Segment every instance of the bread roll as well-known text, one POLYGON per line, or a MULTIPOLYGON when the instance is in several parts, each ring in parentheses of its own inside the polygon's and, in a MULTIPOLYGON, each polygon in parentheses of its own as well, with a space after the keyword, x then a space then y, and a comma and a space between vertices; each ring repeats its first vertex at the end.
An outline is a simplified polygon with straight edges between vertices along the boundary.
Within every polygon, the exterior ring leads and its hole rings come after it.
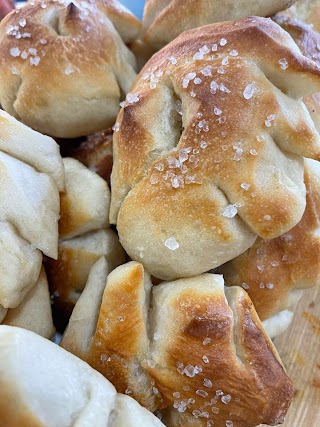
POLYGON ((15 326, 30 330, 48 339, 53 337, 55 330, 52 319, 51 302, 47 279, 43 267, 37 282, 22 301, 17 308, 9 310, 2 323, 6 325, 15 326))
POLYGON ((0 109, 0 195, 1 199, 0 214, 0 303, 4 314, 7 308, 13 309, 18 306, 38 280, 42 261, 42 252, 51 257, 57 257, 58 235, 58 222, 60 206, 59 199, 59 190, 63 190, 64 180, 64 173, 62 161, 57 144, 50 138, 44 136, 26 127, 0 109))
POLYGON ((203 26, 208 24, 225 21, 236 20, 244 17, 256 15, 259 16, 269 16, 290 6, 295 0, 223 0, 147 0, 145 7, 143 19, 144 40, 150 44, 156 49, 161 48, 183 32, 183 31, 203 26))
POLYGON ((47 259, 45 264, 50 290, 53 296, 53 305, 57 327, 62 330, 68 321, 74 306, 82 292, 85 286, 91 268, 96 261, 103 256, 107 259, 109 271, 113 270, 117 266, 124 263, 126 259, 125 253, 119 242, 117 235, 112 229, 93 231, 92 232, 70 239, 59 242, 58 260, 51 260, 47 259))
POLYGON ((3 426, 12 427, 71 427, 75 426, 108 427, 159 427, 163 426, 159 419, 140 406, 129 397, 117 394, 115 388, 101 375, 85 363, 51 342, 29 331, 14 327, 0 326, 0 404, 1 422, 3 426))
POLYGON ((224 275, 226 285, 242 286, 248 293, 261 320, 265 320, 288 308, 290 304, 290 300, 293 292, 320 284, 320 163, 310 159, 305 159, 305 172, 304 176, 307 190, 307 203, 305 212, 300 222, 290 231, 275 239, 267 240, 257 239, 254 245, 247 251, 219 268, 219 272, 224 275))
POLYGON ((303 156, 319 158, 320 150, 319 135, 300 97, 319 90, 319 71, 314 62, 303 56, 288 34, 270 20, 256 17, 242 20, 236 23, 221 23, 186 32, 154 56, 140 73, 117 120, 114 136, 114 165, 111 182, 112 192, 110 221, 117 224, 121 244, 132 259, 142 262, 151 274, 164 280, 196 275, 219 266, 251 247, 257 235, 267 239, 274 238, 288 231, 300 221, 305 208, 305 187, 303 181, 303 156))
POLYGON ((113 124, 119 111, 120 94, 128 92, 135 77, 135 58, 124 44, 133 40, 140 30, 140 23, 130 12, 114 0, 81 1, 75 0, 56 1, 52 0, 40 0, 33 2, 29 2, 16 13, 9 14, 0 24, 0 103, 5 110, 32 128, 49 135, 64 138, 73 138, 102 130, 113 124))
POLYGON ((211 425, 222 427, 229 426, 252 427, 262 423, 274 425, 282 423, 293 394, 292 384, 285 372, 274 346, 264 331, 250 299, 240 287, 224 289, 222 276, 210 274, 164 283, 152 288, 150 277, 141 264, 133 262, 118 267, 107 278, 103 259, 92 267, 88 283, 75 308, 62 341, 62 346, 86 361, 110 380, 120 392, 129 394, 150 410, 160 409, 166 425, 172 427, 192 425, 199 427, 211 425))
POLYGON ((65 169, 65 191, 61 196, 61 216, 59 222, 59 239, 67 239, 75 237, 85 233, 109 227, 110 191, 107 184, 103 179, 76 160, 71 158, 66 158, 63 160, 65 169))

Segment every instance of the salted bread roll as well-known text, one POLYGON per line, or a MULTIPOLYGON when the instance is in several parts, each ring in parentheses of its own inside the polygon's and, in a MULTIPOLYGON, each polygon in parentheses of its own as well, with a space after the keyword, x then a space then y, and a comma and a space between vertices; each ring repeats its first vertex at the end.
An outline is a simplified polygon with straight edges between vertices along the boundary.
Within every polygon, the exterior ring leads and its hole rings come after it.
POLYGON ((184 31, 200 27, 209 24, 219 22, 234 20, 249 16, 269 16, 288 7, 298 0, 223 0, 147 0, 144 11, 143 22, 143 32, 145 41, 156 49, 159 49, 174 39, 184 31))
POLYGON ((247 294, 239 287, 224 289, 222 276, 210 274, 160 284, 152 288, 150 277, 141 264, 133 262, 120 266, 107 276, 105 262, 102 258, 92 268, 87 285, 74 310, 62 341, 62 346, 86 361, 110 380, 120 392, 128 394, 150 410, 161 410, 165 424, 170 427, 187 426, 206 427, 211 424, 220 427, 231 426, 252 427, 262 423, 273 425, 281 424, 293 396, 292 382, 287 376, 275 348, 266 334, 247 294))
POLYGON ((70 427, 74 426, 115 427, 159 427, 163 426, 159 419, 142 407, 130 397, 117 394, 115 388, 101 375, 85 363, 51 342, 29 331, 14 327, 0 326, 0 409, 2 425, 10 427, 70 427))
POLYGON ((217 267, 250 248, 258 236, 268 239, 277 237, 294 227, 302 217, 306 202, 305 186, 303 182, 303 156, 314 158, 320 157, 320 137, 300 96, 319 91, 320 72, 315 63, 303 56, 288 34, 269 19, 255 17, 242 20, 236 23, 221 23, 186 32, 154 56, 140 73, 117 120, 114 136, 114 165, 111 181, 112 193, 110 221, 117 224, 120 241, 131 258, 143 263, 152 275, 164 280, 196 275, 217 267))
POLYGON ((288 309, 295 296, 299 296, 301 290, 320 284, 320 163, 310 159, 305 159, 305 180, 307 191, 307 203, 305 212, 300 222, 290 231, 275 239, 267 240, 257 239, 254 245, 247 251, 219 268, 219 272, 223 274, 227 285, 242 286, 248 293, 261 320, 265 320, 281 311, 288 309))
POLYGON ((55 330, 53 323, 51 308, 51 302, 47 279, 44 268, 42 268, 37 282, 22 301, 17 308, 9 310, 3 320, 2 323, 6 325, 15 326, 30 330, 48 339, 53 337, 55 330))
POLYGON ((119 111, 121 93, 127 93, 136 76, 134 56, 124 44, 134 40, 140 29, 140 23, 130 12, 115 0, 79 1, 64 0, 60 1, 48 0, 29 2, 16 13, 12 13, 3 20, 0 25, 0 103, 5 110, 32 128, 49 135, 64 138, 73 138, 105 129, 113 124, 119 111))
POLYGON ((42 260, 42 252, 50 257, 57 258, 58 236, 58 222, 60 206, 59 199, 59 191, 63 190, 64 182, 64 169, 58 146, 55 141, 28 128, 0 109, 0 195, 1 199, 0 212, 0 305, 5 309, 17 307, 36 283, 39 277, 42 260))

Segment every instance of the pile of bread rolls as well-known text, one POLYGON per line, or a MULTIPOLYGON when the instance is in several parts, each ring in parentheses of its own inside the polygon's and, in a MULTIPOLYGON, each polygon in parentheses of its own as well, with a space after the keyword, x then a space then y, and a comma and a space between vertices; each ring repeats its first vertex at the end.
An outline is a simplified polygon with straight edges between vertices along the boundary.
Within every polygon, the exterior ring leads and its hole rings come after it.
POLYGON ((1 168, 0 251, 0 418, 6 427, 138 426, 199 427, 253 427, 260 424, 281 425, 293 398, 294 387, 271 340, 290 325, 296 303, 305 288, 317 286, 320 280, 320 24, 313 19, 320 0, 278 1, 147 0, 142 23, 116 0, 34 0, 8 14, 0 23, 0 157, 1 168), (60 346, 54 343, 55 331, 63 335, 60 346))

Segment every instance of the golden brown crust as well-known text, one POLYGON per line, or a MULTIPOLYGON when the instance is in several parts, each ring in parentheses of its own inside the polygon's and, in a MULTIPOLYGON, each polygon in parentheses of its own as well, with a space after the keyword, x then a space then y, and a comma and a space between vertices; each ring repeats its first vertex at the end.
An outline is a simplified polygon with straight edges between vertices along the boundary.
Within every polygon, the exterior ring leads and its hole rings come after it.
POLYGON ((310 117, 301 101, 295 99, 319 89, 319 70, 313 62, 302 56, 290 37, 270 20, 256 17, 242 20, 236 23, 221 23, 186 32, 152 58, 139 75, 117 120, 114 136, 114 166, 112 176, 112 196, 110 220, 117 225, 121 242, 132 259, 142 262, 154 276, 164 279, 190 276, 212 269, 243 252, 253 244, 256 235, 266 238, 277 237, 292 228, 301 219, 305 206, 305 196, 302 155, 318 158, 320 154, 319 136, 310 117), (260 46, 268 46, 268 61, 260 46), (168 248, 166 242, 173 239, 175 243, 168 248))
POLYGON ((125 12, 114 0, 99 0, 95 2, 84 2, 67 0, 59 2, 48 0, 27 3, 22 9, 7 16, 0 24, 0 102, 4 109, 31 127, 43 133, 62 138, 73 138, 102 130, 114 123, 119 110, 121 91, 127 92, 135 76, 135 59, 124 43, 114 26, 113 21, 126 40, 132 40, 139 30, 139 22, 129 12, 125 12), (128 28, 127 38, 125 28, 128 28))
POLYGON ((254 1, 238 0, 148 0, 145 7, 143 20, 144 38, 146 42, 159 49, 174 39, 184 31, 203 26, 212 23, 235 20, 249 16, 269 16, 277 12, 286 9, 297 0, 258 0, 254 1))
POLYGON ((276 239, 268 240, 258 239, 248 251, 218 269, 223 274, 227 285, 243 286, 252 300, 261 320, 265 320, 288 307, 290 292, 295 289, 302 289, 318 285, 320 281, 320 195, 320 163, 306 158, 305 163, 305 180, 307 191, 307 206, 301 221, 293 229, 276 239))
POLYGON ((223 277, 209 274, 158 285, 152 289, 152 298, 149 306, 150 284, 146 287, 142 264, 131 262, 116 269, 108 278, 102 302, 96 331, 86 350, 79 352, 79 345, 75 345, 72 332, 63 341, 64 347, 73 351, 106 376, 119 390, 123 390, 151 410, 161 409, 167 426, 208 426, 207 422, 214 422, 214 426, 225 427, 228 420, 241 427, 248 427, 263 423, 275 425, 282 422, 293 395, 292 383, 286 375, 278 355, 270 339, 266 336, 250 299, 241 288, 229 288, 224 295, 223 277))

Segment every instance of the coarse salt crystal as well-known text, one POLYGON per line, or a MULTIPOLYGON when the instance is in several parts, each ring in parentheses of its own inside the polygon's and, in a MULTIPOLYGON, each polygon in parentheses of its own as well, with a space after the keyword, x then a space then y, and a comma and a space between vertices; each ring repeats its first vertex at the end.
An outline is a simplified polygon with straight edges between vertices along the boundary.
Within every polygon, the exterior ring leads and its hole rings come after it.
POLYGON ((177 64, 177 61, 175 57, 174 56, 170 56, 168 59, 171 63, 173 65, 177 64))
POLYGON ((211 66, 208 66, 206 67, 200 71, 202 75, 203 74, 205 76, 212 76, 211 70, 211 66))
POLYGON ((203 362, 207 364, 209 363, 209 360, 207 356, 205 354, 202 358, 203 362))
POLYGON ((47 44, 47 40, 45 39, 40 39, 40 44, 44 45, 47 44))
POLYGON ((31 67, 32 66, 38 66, 40 62, 40 59, 42 59, 38 56, 34 56, 36 57, 30 57, 29 62, 31 67))
POLYGON ((19 75, 20 73, 20 71, 14 66, 12 66, 11 69, 11 73, 14 75, 19 75))
POLYGON ((69 75, 73 73, 74 71, 73 67, 70 65, 69 65, 65 68, 64 73, 67 75, 69 75))
POLYGON ((240 187, 246 191, 248 191, 250 187, 250 184, 246 183, 242 183, 241 182, 240 187))
POLYGON ((179 244, 174 237, 171 237, 167 239, 164 244, 165 244, 166 247, 172 251, 174 251, 178 249, 180 245, 179 244))
POLYGON ((173 392, 173 397, 176 398, 180 398, 180 393, 178 392, 173 392))
POLYGON ((213 80, 210 84, 210 92, 213 94, 215 94, 218 88, 219 88, 218 84, 214 81, 213 80))
POLYGON ((231 90, 226 87, 222 82, 219 86, 220 91, 227 93, 231 93, 231 90))
POLYGON ((220 74, 225 74, 225 71, 223 67, 219 67, 217 70, 217 73, 220 74))
POLYGON ((202 343, 204 346, 210 343, 211 343, 212 339, 208 337, 206 337, 203 341, 203 343, 202 343))
POLYGON ((218 414, 219 412, 219 408, 215 407, 212 407, 212 411, 214 414, 218 414))
POLYGON ((33 48, 29 48, 29 50, 28 50, 30 54, 35 56, 36 54, 37 56, 37 49, 33 48))
POLYGON ((195 77, 194 82, 196 85, 201 84, 202 80, 200 78, 196 78, 195 77))
POLYGON ((221 111, 218 107, 214 106, 214 114, 218 116, 222 114, 222 109, 221 111))
POLYGON ((225 57, 222 61, 222 65, 224 66, 229 64, 229 60, 228 57, 225 57))
POLYGON ((192 97, 196 97, 196 93, 192 91, 190 93, 191 98, 192 97))
POLYGON ((210 379, 205 378, 203 381, 203 385, 208 388, 211 388, 213 385, 210 379))
POLYGON ((195 377, 196 375, 202 372, 202 368, 198 366, 187 365, 183 370, 183 374, 191 378, 195 377))
POLYGON ((250 151, 249 151, 251 155, 256 156, 258 154, 256 150, 254 149, 250 149, 250 151))
POLYGON ((267 289, 273 289, 274 288, 274 284, 270 283, 267 283, 266 286, 267 289))
POLYGON ((249 84, 248 84, 243 92, 243 95, 246 100, 247 100, 251 99, 254 93, 255 87, 255 83, 253 82, 249 84))
POLYGON ((225 38, 221 38, 219 43, 221 47, 222 46, 225 46, 227 44, 227 40, 225 38))
POLYGON ((269 221, 273 218, 269 215, 264 215, 263 219, 267 221, 269 221))
POLYGON ((204 55, 202 52, 197 52, 193 57, 194 60, 198 60, 203 59, 204 55))
POLYGON ((25 27, 26 25, 26 19, 21 19, 19 20, 19 24, 21 27, 25 27))
POLYGON ((229 204, 225 209, 221 216, 223 216, 227 218, 233 218, 237 215, 238 211, 236 206, 231 204, 229 204))
POLYGON ((11 56, 15 57, 19 57, 21 52, 19 48, 17 47, 13 47, 15 48, 11 48, 10 51, 11 56))
POLYGON ((248 284, 246 283, 242 283, 242 285, 241 285, 243 289, 247 289, 246 290, 250 288, 248 284))
POLYGON ((233 427, 233 422, 229 420, 226 420, 226 427, 233 427))
POLYGON ((234 57, 238 56, 238 51, 236 50, 231 50, 230 55, 230 56, 234 57))
POLYGON ((278 62, 280 64, 280 68, 283 70, 286 70, 288 67, 288 63, 286 59, 285 58, 281 58, 278 62))
POLYGON ((137 94, 128 93, 126 96, 126 101, 130 104, 132 104, 138 102, 140 98, 139 97, 137 94))
POLYGON ((201 141, 200 143, 200 147, 203 149, 205 149, 208 145, 206 141, 201 141))
POLYGON ((222 395, 221 400, 224 404, 228 404, 231 400, 231 396, 228 394, 223 396, 222 395))
POLYGON ((206 396, 207 398, 208 394, 206 391, 202 390, 196 390, 196 394, 200 396, 205 398, 206 396))
POLYGON ((115 123, 113 127, 112 126, 112 130, 115 132, 118 132, 120 129, 120 125, 117 123, 115 123))

